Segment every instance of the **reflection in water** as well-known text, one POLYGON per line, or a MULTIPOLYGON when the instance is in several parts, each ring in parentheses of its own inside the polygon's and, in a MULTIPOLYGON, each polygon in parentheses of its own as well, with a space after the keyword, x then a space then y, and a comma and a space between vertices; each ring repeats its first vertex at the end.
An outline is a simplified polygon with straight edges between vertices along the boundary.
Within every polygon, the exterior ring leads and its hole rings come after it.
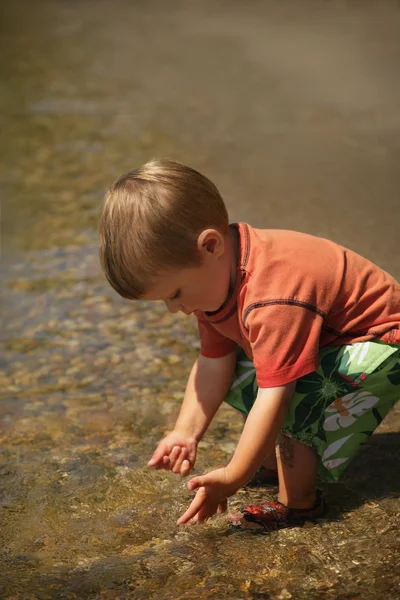
MULTIPOLYGON (((189 8, 181 3, 141 5, 128 2, 36 2, 16 1, 5 8, 1 70, 8 89, 0 95, 2 138, 0 182, 6 196, 3 225, 0 438, 0 597, 11 600, 66 598, 144 599, 341 598, 393 598, 395 553, 396 413, 392 414, 331 497, 330 518, 318 525, 258 536, 230 531, 223 516, 204 526, 176 528, 175 522, 190 500, 185 481, 144 467, 157 442, 174 424, 189 369, 198 348, 195 321, 167 313, 162 305, 119 300, 101 276, 97 260, 95 228, 99 202, 106 186, 123 171, 154 156, 169 156, 188 162, 209 174, 225 192, 232 217, 260 224, 298 229, 332 237, 371 257, 399 277, 397 254, 398 167, 395 152, 399 120, 396 82, 390 71, 396 52, 398 13, 377 17, 372 8, 360 13, 316 1, 309 10, 254 1, 251 12, 232 0, 229 12, 208 1, 189 8), (322 55, 336 68, 327 73, 319 68, 322 55), (373 47, 376 63, 362 59, 373 47), (287 53, 282 44, 289 39, 296 49, 287 53), (343 59, 352 56, 352 67, 345 69, 343 59)), ((224 463, 233 451, 241 425, 229 407, 224 407, 201 445, 196 473, 224 463)), ((239 491, 230 507, 269 497, 277 490, 239 491)))

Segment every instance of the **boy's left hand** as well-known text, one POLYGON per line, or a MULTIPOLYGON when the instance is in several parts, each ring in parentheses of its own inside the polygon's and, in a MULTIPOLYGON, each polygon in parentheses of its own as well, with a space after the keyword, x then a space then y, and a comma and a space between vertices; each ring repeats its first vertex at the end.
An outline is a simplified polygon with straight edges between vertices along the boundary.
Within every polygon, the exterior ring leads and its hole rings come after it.
POLYGON ((226 467, 211 471, 205 475, 193 478, 188 483, 189 490, 198 490, 188 509, 177 521, 178 525, 185 524, 189 522, 194 523, 203 522, 217 513, 227 512, 227 498, 235 493, 239 486, 234 483, 230 478, 226 467))

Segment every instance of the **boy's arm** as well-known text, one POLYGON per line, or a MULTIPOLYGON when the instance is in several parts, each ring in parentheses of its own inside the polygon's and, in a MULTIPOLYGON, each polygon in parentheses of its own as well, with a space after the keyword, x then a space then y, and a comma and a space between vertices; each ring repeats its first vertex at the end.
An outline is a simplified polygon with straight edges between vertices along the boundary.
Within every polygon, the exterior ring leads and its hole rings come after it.
POLYGON ((178 520, 178 524, 186 523, 190 520, 197 521, 203 521, 213 515, 221 504, 249 480, 266 456, 274 451, 275 442, 288 410, 289 404, 294 392, 296 381, 283 386, 272 388, 260 388, 255 402, 247 419, 237 447, 231 460, 225 468, 215 470, 203 476, 193 478, 188 484, 190 490, 199 489, 189 508, 178 520))
POLYGON ((184 398, 178 418, 174 427, 174 431, 161 441, 148 464, 153 467, 171 469, 175 472, 188 473, 192 465, 186 465, 182 472, 181 466, 185 460, 194 461, 197 445, 225 397, 232 383, 236 362, 236 351, 223 357, 217 358, 207 358, 201 355, 197 359, 192 368, 186 388, 184 398))
POLYGON ((227 394, 232 383, 236 362, 236 351, 223 357, 217 358, 207 358, 201 355, 197 359, 190 373, 181 410, 174 428, 194 436, 198 442, 201 439, 222 402, 227 394))
POLYGON ((296 381, 284 386, 272 388, 260 388, 255 402, 246 421, 243 431, 233 456, 227 468, 231 480, 240 487, 251 478, 266 456, 274 452, 275 442, 287 413, 290 401, 294 393, 296 381))

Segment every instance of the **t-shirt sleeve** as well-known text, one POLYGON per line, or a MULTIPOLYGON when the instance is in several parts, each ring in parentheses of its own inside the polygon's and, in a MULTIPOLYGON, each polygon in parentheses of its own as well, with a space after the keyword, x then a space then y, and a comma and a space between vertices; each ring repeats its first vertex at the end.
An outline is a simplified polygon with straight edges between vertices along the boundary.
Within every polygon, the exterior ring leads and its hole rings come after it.
POLYGON ((216 330, 214 326, 202 316, 197 316, 201 348, 200 349, 200 354, 208 358, 220 358, 236 350, 237 344, 232 340, 226 337, 216 330))
POLYGON ((280 386, 291 382, 315 370, 318 365, 319 340, 322 323, 322 317, 317 311, 303 305, 294 305, 281 301, 281 303, 269 304, 252 309, 248 315, 246 322, 249 332, 249 336, 258 385, 263 388, 280 386))

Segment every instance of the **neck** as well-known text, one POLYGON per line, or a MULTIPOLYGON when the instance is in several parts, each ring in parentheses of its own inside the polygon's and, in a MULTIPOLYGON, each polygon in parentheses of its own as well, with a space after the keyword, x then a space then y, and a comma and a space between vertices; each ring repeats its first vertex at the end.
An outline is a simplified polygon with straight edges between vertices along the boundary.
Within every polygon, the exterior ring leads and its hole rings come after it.
POLYGON ((229 243, 230 265, 230 281, 227 300, 230 298, 235 288, 237 275, 237 267, 239 256, 239 237, 238 230, 233 227, 229 227, 229 243))

